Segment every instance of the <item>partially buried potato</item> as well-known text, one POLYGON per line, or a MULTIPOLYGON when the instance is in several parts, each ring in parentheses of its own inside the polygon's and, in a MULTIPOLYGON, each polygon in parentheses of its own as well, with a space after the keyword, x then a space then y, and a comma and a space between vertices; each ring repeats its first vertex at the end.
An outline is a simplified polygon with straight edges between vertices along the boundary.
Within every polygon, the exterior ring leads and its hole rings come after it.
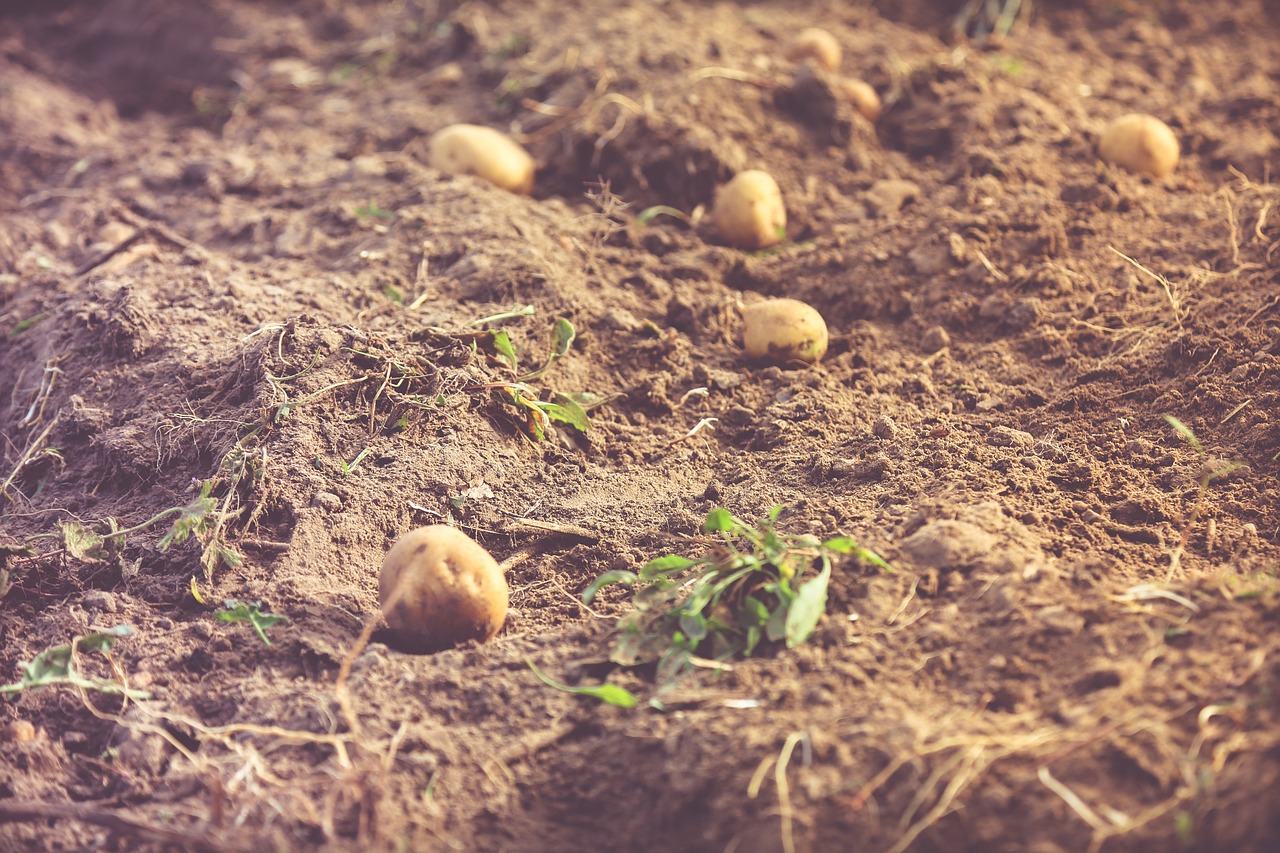
POLYGON ((765 300, 745 306, 743 310, 744 328, 744 349, 748 357, 782 363, 796 360, 811 363, 818 362, 828 349, 828 331, 825 322, 817 310, 802 301, 786 298, 765 300))
POLYGON ((785 238, 786 212, 780 188, 772 176, 761 170, 748 170, 738 174, 717 193, 712 212, 712 220, 717 231, 731 245, 745 249, 761 249, 780 243, 785 238))
POLYGON ((486 550, 461 531, 445 525, 430 525, 410 531, 398 539, 384 558, 379 587, 380 599, 386 621, 400 647, 410 652, 434 652, 472 640, 483 642, 493 637, 502 627, 508 610, 509 590, 502 568, 486 550))
POLYGON ((1151 115, 1134 113, 1119 117, 1110 124, 1102 135, 1099 144, 1099 155, 1104 160, 1135 172, 1148 174, 1157 178, 1164 178, 1175 170, 1180 154, 1180 146, 1172 130, 1163 122, 1151 115))
POLYGON ((535 165, 531 156, 516 142, 508 136, 488 127, 469 124, 454 124, 439 131, 430 139, 429 160, 431 166, 450 173, 475 175, 514 193, 529 194, 534 184, 535 165))
POLYGON ((847 78, 840 81, 837 86, 837 92, 853 105, 855 109, 869 121, 874 123, 878 120, 882 112, 882 102, 876 91, 871 85, 860 79, 852 78, 847 78))
POLYGON ((811 59, 827 70, 834 71, 839 68, 842 58, 842 49, 837 39, 829 32, 820 28, 805 28, 788 45, 784 54, 787 59, 794 61, 805 59, 811 59))

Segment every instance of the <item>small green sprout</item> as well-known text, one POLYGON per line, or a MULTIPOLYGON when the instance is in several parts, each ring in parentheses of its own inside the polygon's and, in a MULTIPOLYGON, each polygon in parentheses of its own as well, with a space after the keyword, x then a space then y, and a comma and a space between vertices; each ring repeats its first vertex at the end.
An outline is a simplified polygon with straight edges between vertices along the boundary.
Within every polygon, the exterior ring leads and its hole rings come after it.
POLYGON ((381 208, 376 202, 370 202, 369 204, 355 207, 354 212, 357 217, 363 219, 392 219, 397 215, 392 211, 381 208))
POLYGON ((249 622, 263 643, 268 646, 272 645, 266 634, 266 629, 287 620, 286 616, 262 612, 260 602, 245 604, 232 599, 224 602, 224 610, 217 614, 217 620, 230 623, 249 622))
POLYGON ((530 659, 526 657, 525 662, 534 675, 545 684, 557 690, 572 694, 596 699, 605 703, 628 709, 635 707, 638 703, 637 697, 629 691, 617 685, 607 683, 599 685, 573 687, 556 682, 538 670, 530 659))

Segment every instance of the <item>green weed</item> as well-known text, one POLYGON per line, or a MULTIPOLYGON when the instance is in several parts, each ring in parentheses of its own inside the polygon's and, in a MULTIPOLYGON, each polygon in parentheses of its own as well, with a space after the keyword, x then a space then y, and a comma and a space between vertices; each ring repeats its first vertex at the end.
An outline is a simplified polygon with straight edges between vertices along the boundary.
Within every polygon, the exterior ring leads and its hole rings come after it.
POLYGON ((229 623, 249 622, 263 643, 268 646, 272 645, 266 634, 266 629, 287 620, 286 616, 262 612, 260 602, 246 604, 233 600, 226 600, 224 604, 224 610, 217 613, 217 620, 229 623))
POLYGON ((604 585, 619 583, 634 586, 634 611, 624 619, 610 659, 627 667, 656 661, 659 688, 671 683, 693 666, 714 668, 716 663, 749 656, 770 645, 798 646, 808 640, 825 611, 833 558, 850 554, 888 571, 886 562, 845 535, 821 541, 813 536, 782 534, 775 525, 784 507, 776 507, 753 527, 721 508, 713 509, 704 520, 704 531, 720 535, 720 544, 704 557, 694 559, 676 554, 650 560, 638 574, 620 569, 604 573, 583 592, 583 601, 589 603, 604 585))
POLYGON ((148 693, 127 688, 115 681, 87 676, 81 673, 77 665, 78 654, 100 653, 110 659, 110 651, 116 640, 132 633, 132 629, 124 624, 113 628, 76 638, 72 643, 47 649, 28 662, 22 664, 23 676, 18 682, 0 686, 0 694, 16 694, 24 690, 50 686, 64 685, 111 694, 122 695, 131 699, 140 700, 150 698, 148 693))

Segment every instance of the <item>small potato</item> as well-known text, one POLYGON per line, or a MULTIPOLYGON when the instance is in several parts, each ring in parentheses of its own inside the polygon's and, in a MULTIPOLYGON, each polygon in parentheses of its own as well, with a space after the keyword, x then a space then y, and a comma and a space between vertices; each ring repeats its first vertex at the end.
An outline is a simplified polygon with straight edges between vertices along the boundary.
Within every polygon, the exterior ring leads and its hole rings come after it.
POLYGON ((1102 134, 1099 145, 1099 155, 1104 160, 1135 172, 1145 173, 1157 178, 1164 178, 1175 170, 1180 154, 1179 142, 1171 129, 1163 122, 1151 115, 1132 113, 1120 117, 1113 121, 1102 134))
POLYGON ((780 188, 771 175, 761 170, 749 170, 740 173, 718 191, 712 211, 712 220, 717 231, 731 245, 750 250, 765 248, 780 243, 785 238, 786 212, 780 188))
POLYGON ((876 122, 882 113, 882 105, 881 100, 876 91, 871 85, 860 79, 848 78, 839 81, 837 92, 853 105, 856 110, 872 123, 876 122))
POLYGON ((836 38, 828 31, 818 28, 805 28, 788 45, 784 54, 787 59, 793 61, 812 59, 828 71, 834 71, 839 68, 842 58, 842 49, 836 38))
POLYGON ((744 326, 744 350, 749 357, 783 363, 795 360, 814 363, 824 355, 828 347, 828 329, 821 315, 810 305, 795 299, 777 298, 751 304, 743 308, 744 326))
POLYGON ((410 531, 398 539, 384 558, 379 587, 380 600, 386 620, 400 646, 410 652, 435 652, 471 640, 483 642, 493 637, 502 627, 508 610, 509 590, 502 569, 485 549, 459 530, 445 525, 430 525, 410 531))
POLYGON ((429 147, 429 161, 431 166, 450 173, 475 175, 514 193, 529 194, 534 184, 535 165, 533 159, 521 146, 509 137, 491 128, 469 124, 455 124, 442 129, 432 136, 429 147))

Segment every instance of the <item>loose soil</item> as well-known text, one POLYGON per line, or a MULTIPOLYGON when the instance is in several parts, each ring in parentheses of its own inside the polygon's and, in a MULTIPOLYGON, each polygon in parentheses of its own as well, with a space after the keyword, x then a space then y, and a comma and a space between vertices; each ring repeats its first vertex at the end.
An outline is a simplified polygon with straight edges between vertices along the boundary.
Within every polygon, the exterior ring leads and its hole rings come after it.
POLYGON ((78 672, 150 698, 59 685, 22 689, 0 705, 0 850, 895 850, 1274 850, 1280 836, 1278 597, 1280 430, 1280 9, 1276 2, 1045 2, 1007 36, 977 41, 953 33, 949 4, 922 2, 392 2, 107 0, 101 3, 8 3, 0 16, 0 538, 8 589, 0 600, 0 683, 18 682, 37 654, 99 629, 131 626, 109 653, 79 653, 78 672), (852 558, 837 563, 826 614, 810 642, 656 685, 654 670, 608 662, 629 592, 614 586, 585 606, 580 593, 600 573, 713 547, 700 522, 717 505, 752 520, 781 505, 787 533, 847 534, 886 557, 892 573, 852 558), (512 614, 496 639, 425 656, 398 652, 382 632, 339 673, 377 607, 380 560, 399 534, 424 523, 454 523, 510 563, 512 614), (540 164, 532 198, 427 166, 425 138, 456 120, 493 126, 521 138, 540 164), (809 301, 832 327, 832 349, 818 367, 750 365, 740 354, 740 304, 780 294, 809 301), (787 244, 755 255, 724 246, 698 216, 723 181, 746 167, 774 173, 788 202, 787 244), (506 329, 526 371, 543 362, 555 319, 577 327, 574 347, 534 384, 540 394, 596 394, 587 433, 557 422, 543 441, 494 385, 513 380, 487 329, 506 329), (1094 154, 1104 124, 1133 110, 1165 119, 1184 146, 1178 171, 1162 182, 1107 168, 1094 154), (831 77, 782 59, 787 39, 817 24, 843 43, 843 73, 867 79, 887 102, 874 126, 834 95, 831 77), (527 664, 568 685, 621 684, 643 700, 630 711, 545 687, 527 664), (288 618, 265 632, 215 618, 230 599, 288 618), (526 304, 537 313, 477 326, 476 321, 526 304), (694 220, 640 214, 663 204, 694 220))

